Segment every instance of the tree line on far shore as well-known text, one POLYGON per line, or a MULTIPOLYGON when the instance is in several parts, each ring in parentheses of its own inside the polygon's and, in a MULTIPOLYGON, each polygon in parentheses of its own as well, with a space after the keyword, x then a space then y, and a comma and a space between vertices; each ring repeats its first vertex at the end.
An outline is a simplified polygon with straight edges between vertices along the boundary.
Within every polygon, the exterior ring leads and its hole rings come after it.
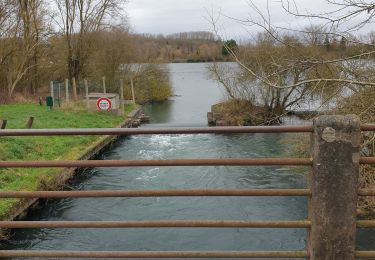
MULTIPOLYGON (((152 62, 154 61, 163 63, 174 62, 203 62, 226 61, 231 60, 230 56, 223 47, 223 43, 212 32, 202 31, 183 32, 167 35, 156 35, 148 34, 134 35, 133 37, 140 52, 138 56, 141 62, 147 61, 152 62)), ((232 41, 237 45, 237 44, 233 39, 232 41)))
POLYGON ((137 91, 139 82, 139 73, 143 73, 141 96, 139 99, 143 101, 145 96, 150 97, 146 92, 157 93, 153 89, 146 90, 147 86, 165 88, 155 100, 166 99, 171 92, 171 88, 167 75, 167 70, 156 66, 150 66, 137 72, 136 77, 131 70, 131 64, 223 60, 222 45, 210 32, 188 32, 165 36, 139 35, 131 32, 130 26, 126 19, 124 1, 118 0, 55 0, 51 1, 41 0, 5 0, 0 2, 0 103, 5 103, 10 101, 20 94, 26 96, 35 95, 42 90, 46 91, 51 80, 63 82, 67 79, 72 87, 74 81, 79 85, 86 79, 93 84, 100 84, 102 78, 106 77, 106 86, 109 91, 118 89, 120 79, 125 80, 125 85, 129 85, 129 78, 135 76, 134 84, 137 91), (153 82, 144 82, 151 79, 153 82), (164 97, 159 96, 164 93, 164 97))

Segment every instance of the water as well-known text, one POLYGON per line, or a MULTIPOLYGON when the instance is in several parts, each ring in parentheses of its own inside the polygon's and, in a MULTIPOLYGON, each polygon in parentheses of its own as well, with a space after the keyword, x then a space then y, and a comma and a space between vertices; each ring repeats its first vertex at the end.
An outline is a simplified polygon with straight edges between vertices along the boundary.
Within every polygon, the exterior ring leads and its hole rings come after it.
MULTIPOLYGON (((239 250, 304 250, 307 232, 302 229, 206 229, 202 228, 184 229, 161 228, 163 229, 65 229, 17 230, 9 242, 2 245, 2 249, 63 250, 239 250)), ((51 200, 43 207, 32 211, 27 220, 182 220, 186 219, 217 220, 297 220, 306 218, 307 212, 306 199, 297 197, 244 197, 213 198, 191 197, 189 198, 137 198, 67 199, 51 200)), ((139 189, 225 188, 306 188, 305 175, 310 169, 300 167, 152 167, 148 168, 97 168, 84 170, 74 188, 84 190, 139 189)), ((113 149, 101 155, 101 159, 144 159, 209 158, 274 157, 289 156, 284 152, 290 150, 289 141, 295 136, 291 134, 236 134, 232 135, 160 135, 127 137, 119 140, 113 149)), ((221 92, 215 82, 208 80, 205 71, 205 64, 169 64, 176 96, 170 101, 145 107, 146 113, 151 116, 151 124, 143 127, 198 126, 206 126, 206 112, 210 110, 210 106, 222 98, 221 92)))

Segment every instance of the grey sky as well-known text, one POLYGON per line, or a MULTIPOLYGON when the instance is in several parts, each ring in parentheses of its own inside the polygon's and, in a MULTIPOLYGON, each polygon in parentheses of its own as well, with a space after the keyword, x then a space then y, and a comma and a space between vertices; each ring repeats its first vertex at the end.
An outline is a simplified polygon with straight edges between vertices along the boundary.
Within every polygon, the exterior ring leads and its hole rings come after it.
MULTIPOLYGON (((226 15, 244 19, 250 16, 256 17, 255 11, 250 8, 248 1, 244 0, 130 0, 126 8, 133 29, 138 33, 167 34, 185 31, 211 31, 212 27, 207 20, 208 15, 207 12, 217 14, 221 11, 226 15)), ((288 15, 283 11, 279 0, 269 0, 269 6, 271 11, 272 23, 282 26, 303 26, 309 23, 309 21, 300 19, 296 19, 288 15)), ((219 22, 221 33, 228 37, 242 38, 247 36, 246 31, 237 23, 222 16, 219 22)), ((324 0, 295 0, 300 11, 322 11, 327 9, 324 0)), ((255 0, 253 1, 262 11, 266 11, 267 0, 255 0)))

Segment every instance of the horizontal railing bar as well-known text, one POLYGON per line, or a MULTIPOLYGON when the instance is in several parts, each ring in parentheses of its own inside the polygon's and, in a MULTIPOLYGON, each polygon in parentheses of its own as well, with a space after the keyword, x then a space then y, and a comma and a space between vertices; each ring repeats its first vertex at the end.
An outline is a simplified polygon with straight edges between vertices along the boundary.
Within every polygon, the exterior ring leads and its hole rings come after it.
POLYGON ((375 258, 375 251, 356 251, 355 253, 355 257, 358 258, 375 258))
POLYGON ((308 189, 181 189, 177 190, 102 190, 68 191, 0 191, 0 198, 81 198, 104 197, 172 197, 177 196, 181 197, 186 196, 310 196, 312 192, 308 189))
POLYGON ((301 258, 308 257, 307 251, 47 251, 25 250, 0 250, 0 257, 46 257, 59 258, 63 257, 68 258, 301 258))
POLYGON ((358 220, 357 223, 357 227, 364 228, 375 228, 375 220, 358 220))
POLYGON ((0 221, 0 228, 13 228, 11 229, 20 228, 172 228, 170 227, 177 228, 309 228, 311 225, 310 221, 305 220, 299 221, 256 221, 234 220, 154 220, 150 221, 0 221))
POLYGON ((137 135, 160 134, 210 134, 215 133, 219 134, 230 133, 275 133, 298 132, 312 132, 312 126, 306 125, 301 125, 299 126, 262 126, 232 127, 206 127, 184 128, 80 128, 48 129, 9 129, 0 131, 0 136, 46 136, 69 135, 137 135))
POLYGON ((375 157, 360 157, 359 162, 361 164, 375 164, 375 157))
POLYGON ((375 196, 375 189, 359 189, 358 194, 360 196, 375 196))
MULTIPOLYGON (((66 135, 64 136, 73 135, 140 135, 155 134, 192 134, 237 133, 288 133, 286 132, 294 133, 299 132, 304 133, 313 131, 313 126, 309 125, 299 125, 297 126, 292 125, 288 126, 252 126, 236 127, 238 126, 230 127, 214 127, 174 128, 71 128, 49 129, 8 129, 0 130, 0 136, 49 136, 66 135)), ((362 131, 375 131, 375 124, 364 124, 360 127, 362 131)))
POLYGON ((168 166, 278 166, 285 165, 289 166, 312 165, 312 159, 306 158, 255 158, 253 159, 185 159, 163 160, 83 160, 61 161, 0 161, 0 167, 25 168, 59 167, 135 167, 168 166))
POLYGON ((361 127, 361 131, 375 131, 375 124, 362 124, 361 127))
MULTIPOLYGON (((236 127, 238 126, 230 127, 214 127, 174 128, 71 128, 49 129, 8 129, 0 130, 0 136, 57 136, 62 135, 66 136, 71 135, 125 135, 123 136, 132 135, 165 134, 208 134, 245 133, 306 133, 314 131, 312 125, 300 125, 296 126, 290 125, 292 126, 254 126, 236 127)), ((375 124, 364 124, 360 127, 362 131, 375 131, 375 124)))

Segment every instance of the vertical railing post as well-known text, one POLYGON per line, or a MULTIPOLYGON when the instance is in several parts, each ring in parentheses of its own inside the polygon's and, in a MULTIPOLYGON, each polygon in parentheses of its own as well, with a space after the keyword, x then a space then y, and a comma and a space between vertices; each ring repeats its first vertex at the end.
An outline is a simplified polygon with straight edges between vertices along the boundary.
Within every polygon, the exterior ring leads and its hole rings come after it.
POLYGON ((309 236, 308 247, 310 255, 310 260, 351 260, 355 258, 356 213, 358 192, 360 132, 360 123, 358 117, 353 115, 339 116, 321 116, 315 119, 311 147, 313 159, 313 172, 311 175, 309 183, 312 193, 309 203, 309 218, 312 224, 309 236))

